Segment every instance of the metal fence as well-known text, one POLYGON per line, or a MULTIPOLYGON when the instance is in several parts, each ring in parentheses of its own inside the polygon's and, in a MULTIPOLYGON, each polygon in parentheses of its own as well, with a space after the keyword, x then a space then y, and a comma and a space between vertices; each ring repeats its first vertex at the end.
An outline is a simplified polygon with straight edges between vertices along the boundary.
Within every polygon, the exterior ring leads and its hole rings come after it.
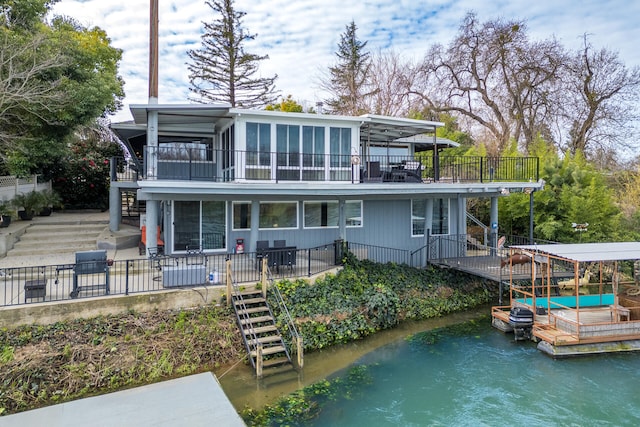
MULTIPOLYGON (((256 283, 260 281, 261 266, 260 259, 255 253, 209 255, 200 253, 193 253, 181 256, 163 256, 147 259, 117 260, 105 260, 103 269, 101 262, 78 262, 71 264, 8 268, 0 269, 0 306, 11 306, 39 302, 51 302, 82 298, 112 295, 127 295, 193 286, 221 285, 224 278, 227 258, 231 260, 234 277, 238 283, 256 283)), ((281 257, 276 261, 268 263, 271 273, 276 279, 311 276, 333 268, 341 261, 335 242, 326 245, 305 249, 288 250, 291 254, 287 257, 281 257)))
POLYGON ((239 180, 297 181, 428 182, 526 182, 537 181, 539 177, 539 159, 535 157, 440 156, 436 159, 426 153, 418 153, 414 156, 374 155, 367 156, 324 154, 216 150, 200 146, 196 148, 182 147, 146 147, 143 161, 114 157, 111 162, 111 181, 135 181, 146 178, 148 158, 157 158, 157 165, 151 169, 157 179, 228 182, 239 180))

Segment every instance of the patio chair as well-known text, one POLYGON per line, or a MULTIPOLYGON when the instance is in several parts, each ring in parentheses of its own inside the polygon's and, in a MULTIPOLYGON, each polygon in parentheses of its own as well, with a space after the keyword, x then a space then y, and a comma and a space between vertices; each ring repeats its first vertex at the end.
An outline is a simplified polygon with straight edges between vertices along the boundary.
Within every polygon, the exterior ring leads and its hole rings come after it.
MULTIPOLYGON (((146 225, 143 225, 141 229, 141 239, 139 243, 139 255, 144 255, 146 251, 147 242, 146 241, 146 225)), ((159 254, 164 253, 164 243, 160 236, 161 233, 160 226, 157 226, 157 250, 159 254)))
POLYGON ((282 248, 286 247, 286 240, 274 240, 274 248, 282 248))
POLYGON ((262 264, 262 260, 266 254, 269 248, 269 241, 267 240, 259 240, 261 241, 256 241, 256 268, 260 269, 262 264))

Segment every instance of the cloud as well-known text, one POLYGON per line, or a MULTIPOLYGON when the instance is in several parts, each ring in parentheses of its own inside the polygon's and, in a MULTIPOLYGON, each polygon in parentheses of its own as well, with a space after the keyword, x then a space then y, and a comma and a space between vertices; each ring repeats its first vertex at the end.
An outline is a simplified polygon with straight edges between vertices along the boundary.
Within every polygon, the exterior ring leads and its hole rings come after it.
MULTIPOLYGON (((357 2, 341 0, 235 0, 235 10, 247 12, 243 19, 244 29, 258 37, 246 45, 247 52, 270 56, 259 67, 263 77, 278 74, 277 87, 284 96, 290 94, 299 101, 311 105, 327 96, 318 87, 319 74, 335 63, 335 54, 341 35, 352 20, 357 24, 359 37, 371 51, 392 49, 404 57, 419 59, 433 43, 448 44, 456 34, 462 19, 470 11, 475 11, 481 21, 498 18, 526 20, 530 37, 534 40, 556 36, 568 49, 580 49, 585 33, 595 48, 605 47, 618 52, 628 67, 640 65, 640 55, 636 47, 636 40, 640 39, 640 28, 635 21, 640 14, 640 2, 614 0, 604 3, 600 0, 574 0, 559 2, 555 0, 497 0, 489 1, 467 0, 364 0, 357 2)), ((101 27, 106 31, 114 46, 124 50, 119 72, 125 81, 126 104, 147 103, 148 88, 149 0, 62 0, 54 6, 54 13, 72 16, 84 25, 101 27)), ((211 9, 201 0, 159 1, 160 39, 159 103, 187 103, 189 98, 188 61, 187 50, 200 48, 202 22, 212 22, 215 18, 211 9)), ((126 108, 114 116, 114 121, 131 119, 126 108)))

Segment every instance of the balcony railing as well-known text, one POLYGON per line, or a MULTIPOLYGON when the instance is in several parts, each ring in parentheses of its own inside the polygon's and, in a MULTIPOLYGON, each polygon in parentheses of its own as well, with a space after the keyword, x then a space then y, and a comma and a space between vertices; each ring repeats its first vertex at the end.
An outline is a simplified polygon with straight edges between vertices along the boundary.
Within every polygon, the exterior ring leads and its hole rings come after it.
POLYGON ((112 180, 123 181, 134 181, 140 179, 228 182, 239 181, 301 181, 376 182, 393 182, 416 183, 429 182, 452 183, 514 182, 538 181, 539 176, 539 160, 535 157, 512 157, 440 156, 435 163, 432 154, 409 156, 370 156, 327 154, 313 154, 294 152, 272 152, 213 150, 209 148, 190 148, 173 146, 169 148, 161 147, 146 147, 143 162, 137 162, 116 157, 112 162, 112 180), (150 159, 155 159, 154 167, 150 168, 150 159))

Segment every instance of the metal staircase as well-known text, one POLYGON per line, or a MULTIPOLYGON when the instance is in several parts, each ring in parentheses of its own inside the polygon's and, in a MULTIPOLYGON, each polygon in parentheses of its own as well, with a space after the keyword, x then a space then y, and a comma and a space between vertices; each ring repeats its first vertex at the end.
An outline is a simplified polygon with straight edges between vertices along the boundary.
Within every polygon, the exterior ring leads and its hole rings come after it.
MULTIPOLYGON (((267 286, 266 276, 268 272, 266 258, 263 262, 263 284, 262 289, 241 291, 233 279, 230 266, 231 261, 227 261, 227 275, 228 301, 232 303, 236 317, 250 361, 255 370, 258 377, 262 377, 264 368, 272 368, 287 365, 294 366, 286 343, 280 331, 275 318, 266 298, 267 286)), ((302 340, 295 329, 288 312, 284 306, 286 322, 284 326, 291 336, 291 341, 296 347, 298 355, 298 366, 302 368, 302 340)), ((277 288, 272 286, 273 291, 279 304, 284 304, 277 288)))

